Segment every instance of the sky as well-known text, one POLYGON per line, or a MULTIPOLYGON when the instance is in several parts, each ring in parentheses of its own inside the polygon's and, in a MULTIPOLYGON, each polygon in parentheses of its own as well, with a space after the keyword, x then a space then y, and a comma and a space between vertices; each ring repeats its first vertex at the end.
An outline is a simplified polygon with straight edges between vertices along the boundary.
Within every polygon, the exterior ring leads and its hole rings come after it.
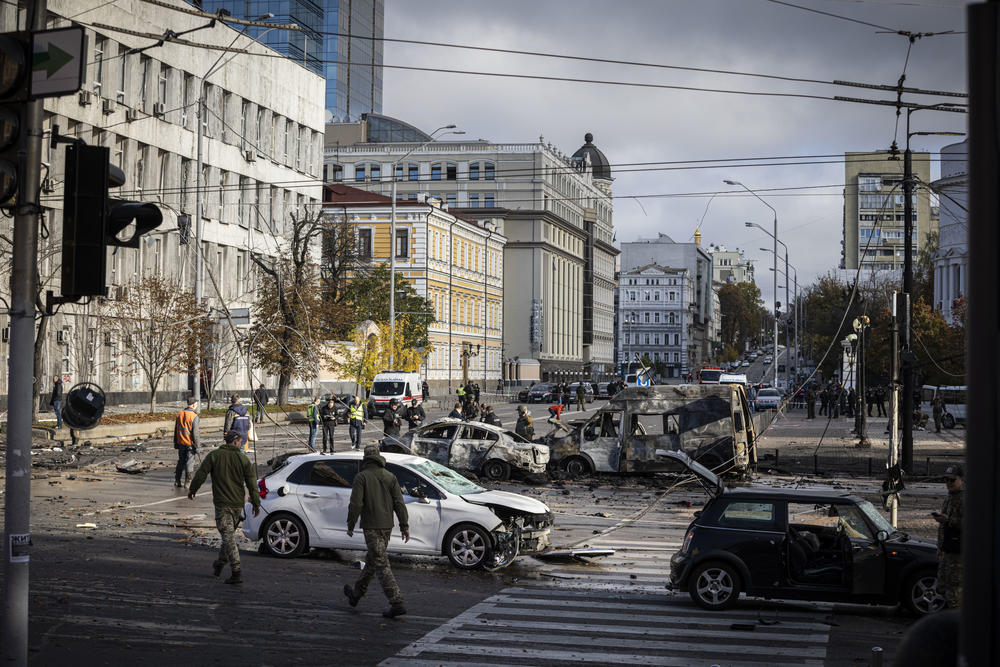
MULTIPOLYGON (((496 142, 535 142, 541 136, 568 155, 578 150, 588 131, 613 166, 614 224, 619 243, 664 232, 677 241, 689 241, 700 222, 704 246, 713 243, 744 250, 757 264, 757 282, 767 303, 771 298, 769 236, 743 224, 749 220, 772 229, 773 215, 763 203, 723 179, 738 180, 759 193, 777 212, 779 238, 789 246, 789 262, 797 269, 800 289, 839 266, 843 215, 844 152, 887 149, 894 140, 905 146, 905 112, 898 125, 894 107, 822 100, 420 72, 386 68, 382 111, 429 131, 454 122, 471 139, 484 138, 496 142), (820 155, 820 164, 740 167, 716 162, 695 170, 689 161, 820 155), (636 163, 687 161, 683 169, 624 166, 636 163)), ((763 0, 386 0, 385 37, 803 78, 895 85, 905 67, 906 87, 967 93, 965 34, 951 34, 909 39, 877 28, 763 0)), ((730 90, 894 99, 892 92, 730 75, 568 60, 387 42, 384 64, 659 84, 730 90)), ((954 0, 788 0, 793 4, 897 30, 921 33, 965 30, 965 2, 954 0)), ((919 111, 912 114, 911 131, 966 131, 966 114, 919 111)), ((963 137, 914 136, 910 147, 935 152, 963 137)), ((907 95, 904 100, 930 105, 946 98, 907 95)))

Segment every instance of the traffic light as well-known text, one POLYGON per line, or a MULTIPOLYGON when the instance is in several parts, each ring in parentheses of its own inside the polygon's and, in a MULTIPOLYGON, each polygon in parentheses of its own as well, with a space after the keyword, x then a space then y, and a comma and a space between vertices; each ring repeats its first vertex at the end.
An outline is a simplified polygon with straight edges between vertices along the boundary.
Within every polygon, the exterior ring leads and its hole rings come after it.
POLYGON ((77 142, 66 146, 64 190, 62 261, 62 293, 64 297, 102 296, 106 295, 106 247, 111 246, 139 248, 140 237, 162 223, 162 214, 156 204, 109 199, 107 189, 125 184, 124 172, 109 163, 110 152, 107 147, 89 146, 77 142), (134 229, 128 238, 120 237, 134 222, 134 229))
POLYGON ((26 32, 0 33, 0 207, 11 206, 15 203, 23 172, 22 167, 24 160, 19 158, 18 153, 22 148, 25 134, 25 111, 28 94, 30 54, 30 35, 26 32))

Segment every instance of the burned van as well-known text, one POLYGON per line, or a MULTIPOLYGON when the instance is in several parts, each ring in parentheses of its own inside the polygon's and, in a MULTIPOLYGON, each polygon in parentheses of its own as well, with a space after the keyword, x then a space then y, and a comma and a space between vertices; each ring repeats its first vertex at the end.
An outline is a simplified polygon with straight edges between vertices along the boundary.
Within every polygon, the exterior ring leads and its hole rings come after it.
POLYGON ((657 450, 682 451, 696 461, 718 473, 746 474, 756 467, 756 435, 745 391, 741 385, 696 384, 692 385, 662 385, 647 387, 629 387, 612 398, 609 403, 589 419, 575 421, 569 425, 569 433, 559 427, 544 437, 550 448, 550 466, 560 468, 572 474, 595 472, 636 473, 677 471, 669 457, 657 456, 657 450))

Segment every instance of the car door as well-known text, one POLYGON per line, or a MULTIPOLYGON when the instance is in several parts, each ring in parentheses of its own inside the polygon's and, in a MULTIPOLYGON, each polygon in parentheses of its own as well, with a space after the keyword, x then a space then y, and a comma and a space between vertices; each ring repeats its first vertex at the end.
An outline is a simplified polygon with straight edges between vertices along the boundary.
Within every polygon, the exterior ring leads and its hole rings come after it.
POLYGON ((458 470, 478 471, 489 455, 490 451, 499 441, 499 435, 491 430, 470 424, 461 427, 457 437, 453 442, 450 453, 449 467, 458 470))
POLYGON ((580 454, 585 454, 593 461, 596 472, 618 472, 621 448, 620 441, 620 427, 623 413, 619 411, 604 410, 599 412, 586 423, 581 431, 579 448, 580 454))
POLYGON ((441 504, 442 496, 438 489, 413 470, 394 463, 387 463, 386 468, 396 476, 399 483, 407 511, 410 536, 410 542, 403 543, 398 523, 394 526, 389 548, 394 551, 408 553, 440 554, 443 537, 440 533, 441 519, 441 504))
POLYGON ((884 589, 886 560, 884 544, 876 539, 876 535, 863 516, 861 509, 853 503, 836 504, 841 529, 851 542, 851 592, 857 595, 881 595, 884 589))
POLYGON ((783 508, 773 501, 753 499, 741 500, 731 499, 719 512, 718 519, 712 524, 727 531, 728 539, 726 550, 740 558, 747 566, 751 579, 750 585, 754 587, 777 587, 785 581, 782 552, 784 548, 785 534, 783 523, 783 508))
POLYGON ((365 548, 363 536, 359 530, 351 537, 347 536, 347 516, 352 484, 358 471, 358 462, 351 460, 316 460, 301 466, 289 480, 297 483, 296 492, 310 532, 311 545, 335 548, 365 548))
POLYGON ((449 460, 451 444, 461 424, 453 423, 444 423, 446 424, 431 425, 419 430, 414 436, 411 442, 411 453, 427 458, 443 465, 449 465, 449 460))

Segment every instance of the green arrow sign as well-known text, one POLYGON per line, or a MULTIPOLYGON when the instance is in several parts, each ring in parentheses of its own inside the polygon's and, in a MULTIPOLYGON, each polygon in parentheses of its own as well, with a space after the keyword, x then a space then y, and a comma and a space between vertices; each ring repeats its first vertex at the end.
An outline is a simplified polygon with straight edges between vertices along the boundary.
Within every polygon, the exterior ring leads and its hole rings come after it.
POLYGON ((49 43, 47 52, 37 52, 33 54, 33 71, 46 70, 46 77, 51 77, 60 69, 67 64, 73 61, 74 57, 54 44, 49 43))
POLYGON ((81 26, 31 32, 31 48, 32 58, 29 97, 33 98, 52 97, 70 94, 79 90, 83 80, 84 52, 84 32, 81 26))

